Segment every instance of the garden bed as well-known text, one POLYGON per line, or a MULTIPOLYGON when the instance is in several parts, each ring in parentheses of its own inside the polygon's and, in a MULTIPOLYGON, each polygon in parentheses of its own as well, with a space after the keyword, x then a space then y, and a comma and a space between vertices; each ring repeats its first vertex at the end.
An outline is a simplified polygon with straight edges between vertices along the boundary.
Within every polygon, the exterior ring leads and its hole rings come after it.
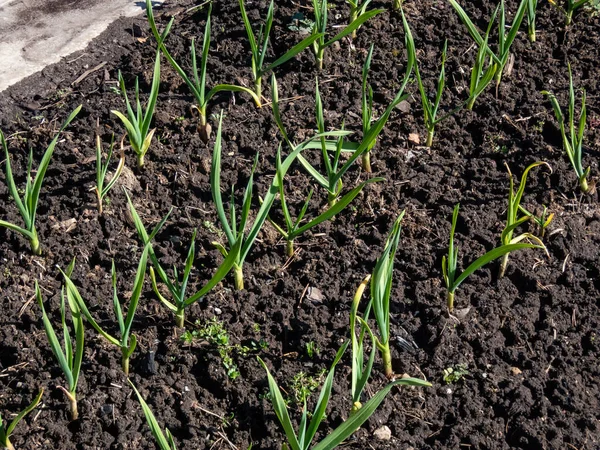
MULTIPOLYGON (((267 222, 244 266, 246 290, 236 292, 230 275, 187 313, 189 331, 215 318, 223 324, 232 345, 257 346, 257 351, 232 351, 240 376, 230 380, 216 348, 201 338, 187 344, 146 281, 133 329, 139 341, 131 363, 131 377, 162 425, 172 432, 179 449, 230 448, 277 449, 284 436, 268 398, 267 376, 255 356, 263 358, 282 387, 291 395, 291 379, 301 371, 318 379, 349 335, 349 311, 354 291, 380 255, 393 222, 406 209, 394 275, 391 334, 414 344, 410 352, 400 345, 393 347, 394 372, 430 380, 432 388, 394 388, 373 416, 348 442, 350 448, 595 448, 600 446, 599 334, 600 324, 600 213, 597 194, 580 196, 549 101, 539 91, 552 89, 564 106, 569 86, 567 62, 572 64, 575 86, 588 91, 588 113, 584 160, 594 180, 599 174, 600 110, 598 104, 600 21, 593 9, 576 14, 573 25, 565 30, 561 13, 546 2, 539 2, 537 42, 528 42, 524 24, 513 46, 514 66, 496 95, 492 86, 476 101, 473 111, 462 110, 439 125, 432 149, 424 147, 425 131, 416 83, 409 83, 407 103, 394 110, 372 153, 373 174, 387 180, 368 185, 345 212, 298 239, 296 255, 289 260, 276 230, 267 222), (478 271, 457 289, 456 305, 465 315, 459 319, 448 315, 440 262, 447 251, 453 206, 461 204, 456 236, 460 268, 497 245, 504 225, 508 192, 507 164, 518 177, 529 164, 543 159, 554 169, 536 168, 530 174, 522 205, 535 210, 544 205, 555 215, 545 240, 549 258, 539 249, 512 254, 505 278, 497 279, 497 261, 478 271), (461 366, 468 372, 454 384, 444 382, 444 370, 461 366), (385 424, 392 431, 390 441, 373 440, 373 432, 385 424)), ((60 271, 77 258, 72 278, 103 324, 112 330, 111 259, 115 262, 122 299, 131 288, 142 247, 127 212, 127 202, 121 188, 114 189, 102 216, 95 209, 95 124, 105 143, 124 130, 110 110, 124 108, 115 80, 120 69, 129 87, 139 75, 141 91, 148 93, 156 47, 145 17, 117 21, 89 47, 0 94, 0 128, 8 138, 14 172, 22 183, 30 147, 37 162, 59 126, 79 103, 83 110, 62 136, 49 167, 42 191, 37 221, 44 255, 33 257, 24 238, 0 227, 0 296, 2 307, 0 334, 0 412, 18 412, 44 387, 43 405, 19 425, 12 440, 17 448, 93 449, 155 448, 140 406, 120 368, 120 354, 88 325, 80 386, 80 419, 70 422, 64 394, 55 387, 65 381, 48 344, 34 296, 34 280, 39 280, 48 313, 59 323, 60 271)), ((173 206, 173 212, 154 242, 165 266, 183 265, 193 229, 197 228, 197 255, 190 293, 211 275, 223 257, 210 243, 221 238, 208 180, 217 120, 208 146, 198 136, 192 96, 163 57, 160 91, 154 125, 157 129, 144 169, 136 170, 135 155, 127 152, 127 187, 146 226, 155 226, 173 206)), ((361 70, 370 42, 376 43, 370 75, 377 110, 381 113, 396 93, 407 65, 400 13, 388 11, 365 23, 352 43, 345 39, 327 52, 324 71, 317 72, 310 51, 276 69, 283 120, 296 142, 311 136, 315 128, 314 83, 318 75, 327 126, 361 132, 361 70)), ((247 96, 225 93, 209 104, 210 115, 223 111, 223 185, 236 185, 239 203, 255 155, 259 151, 253 211, 273 179, 276 150, 281 137, 268 104, 258 110, 247 96)), ((470 68, 477 49, 448 1, 405 1, 404 9, 415 39, 423 80, 433 90, 444 39, 448 39, 447 84, 441 106, 446 112, 467 99, 470 68)), ((213 4, 209 86, 224 82, 251 85, 247 40, 236 0, 213 4)), ((184 0, 155 11, 161 30, 173 13, 177 17, 166 44, 172 53, 186 58, 191 37, 201 40, 207 12, 184 0)), ((337 368, 332 400, 320 438, 349 416, 349 351, 337 368)), ((312 15, 305 2, 277 1, 272 41, 277 56, 302 38, 287 28, 294 13, 312 15)), ((286 184, 290 204, 299 205, 314 183, 298 163, 288 173, 286 184)), ((19 224, 21 220, 6 187, 3 163, 0 187, 0 217, 19 224)), ((481 29, 485 27, 494 2, 472 1, 465 7, 481 29)), ((347 22, 347 6, 331 1, 331 26, 347 22)), ((377 361, 367 392, 373 394, 387 383, 377 361)), ((251 21, 257 24, 269 4, 261 0, 247 4, 251 21)), ((317 189, 308 211, 314 217, 326 204, 326 196, 317 189)), ((347 188, 371 176, 355 166, 346 178, 347 188)), ((290 410, 298 417, 300 407, 291 401, 290 410)), ((388 2, 374 1, 373 7, 389 7, 388 2)), ((508 1, 511 18, 516 2, 508 1)))

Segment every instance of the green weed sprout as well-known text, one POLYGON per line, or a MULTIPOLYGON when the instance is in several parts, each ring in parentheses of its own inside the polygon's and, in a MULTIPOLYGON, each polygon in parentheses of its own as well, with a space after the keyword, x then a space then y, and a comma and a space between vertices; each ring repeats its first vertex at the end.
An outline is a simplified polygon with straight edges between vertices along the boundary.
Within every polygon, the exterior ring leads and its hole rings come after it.
POLYGON ((41 255, 41 247, 36 226, 36 216, 40 193, 46 172, 61 132, 70 124, 80 111, 82 106, 80 105, 72 112, 63 124, 46 150, 39 165, 33 183, 31 178, 33 155, 33 150, 30 150, 29 158, 27 168, 26 183, 24 193, 22 199, 20 192, 15 183, 12 171, 11 162, 7 144, 4 134, 0 131, 0 142, 4 149, 6 164, 6 180, 10 195, 15 202, 24 223, 24 228, 4 220, 0 220, 0 227, 4 227, 21 234, 29 240, 30 245, 32 252, 36 255, 41 255))
POLYGON ((319 70, 323 70, 323 64, 325 49, 334 43, 349 35, 359 28, 365 22, 376 15, 384 11, 383 9, 379 9, 366 11, 361 14, 340 32, 330 39, 326 40, 325 36, 327 32, 328 14, 328 0, 312 0, 315 19, 311 35, 314 36, 320 36, 314 41, 313 45, 317 66, 319 70))
POLYGON ((536 41, 536 16, 537 10, 538 0, 527 0, 527 19, 528 31, 527 31, 529 39, 532 43, 536 41))
POLYGON ((258 98, 262 100, 262 79, 265 74, 293 58, 315 42, 314 41, 320 38, 321 34, 313 34, 301 41, 272 63, 265 67, 263 67, 269 41, 270 32, 272 27, 273 19, 274 0, 271 0, 267 13, 265 23, 265 27, 261 26, 257 37, 253 30, 245 9, 245 0, 239 0, 241 13, 251 49, 251 67, 255 90, 254 91, 258 98))
POLYGON ((435 132, 435 128, 437 124, 459 111, 465 105, 463 103, 440 118, 437 117, 442 96, 446 83, 445 65, 447 53, 447 39, 444 43, 441 59, 441 66, 437 84, 435 97, 433 101, 429 98, 422 80, 418 65, 416 54, 416 50, 411 30, 404 14, 401 9, 404 29, 406 37, 412 44, 407 46, 408 51, 412 53, 410 58, 414 60, 414 69, 423 108, 425 125, 427 132, 426 146, 431 148, 435 132))
POLYGON ((371 277, 370 290, 373 313, 379 330, 379 337, 372 337, 381 354, 383 363, 383 369, 387 379, 391 379, 395 376, 392 367, 392 362, 390 344, 390 308, 394 261, 395 256, 399 243, 401 228, 401 222, 405 213, 403 210, 395 222, 388 238, 382 254, 378 259, 371 277))
POLYGON ((504 69, 509 59, 511 47, 515 39, 522 22, 529 0, 522 0, 509 29, 506 33, 506 17, 504 0, 497 6, 490 20, 484 37, 483 38, 465 11, 456 0, 449 0, 479 48, 475 64, 472 70, 469 100, 467 104, 467 109, 471 110, 476 99, 490 83, 492 79, 496 79, 496 97, 498 93, 498 89, 504 69), (488 39, 497 16, 498 18, 498 42, 497 53, 493 52, 488 45, 488 39), (489 54, 489 62, 486 64, 487 56, 489 54))
POLYGON ((68 275, 63 273, 67 290, 67 297, 70 303, 76 303, 87 320, 97 332, 113 345, 120 348, 122 356, 122 369, 127 377, 129 374, 129 366, 130 358, 136 348, 137 342, 136 336, 131 331, 133 322, 142 290, 146 268, 149 249, 149 245, 146 245, 139 262, 126 315, 123 315, 123 307, 118 297, 117 288, 117 279, 114 261, 112 263, 111 273, 113 290, 113 305, 114 311, 119 327, 120 337, 114 337, 103 329, 94 319, 80 293, 68 275))
POLYGON ((310 420, 307 409, 306 401, 304 401, 301 418, 297 433, 294 429, 294 426, 289 416, 286 403, 276 382, 262 359, 257 358, 267 373, 271 403, 286 435, 287 443, 281 447, 293 450, 331 450, 335 448, 356 431, 375 411, 390 390, 397 385, 424 386, 431 386, 428 382, 419 379, 407 378, 390 383, 378 392, 355 413, 317 444, 311 447, 312 441, 319 427, 326 415, 327 406, 331 397, 335 368, 349 344, 345 343, 339 350, 326 378, 310 420))
POLYGON ((147 422, 150 428, 152 434, 161 450, 177 450, 173 437, 170 431, 166 428, 164 435, 155 417, 150 408, 133 383, 129 380, 128 380, 133 389, 136 394, 145 416, 147 422))
POLYGON ((544 248, 538 244, 522 243, 513 243, 506 245, 502 245, 489 251, 474 261, 458 276, 456 272, 457 268, 458 253, 454 243, 454 237, 459 210, 459 204, 457 204, 454 209, 453 213, 448 252, 442 259, 442 270, 447 292, 447 306, 449 311, 453 311, 454 303, 455 291, 464 280, 474 272, 489 263, 503 256, 508 253, 518 250, 528 248, 544 248))
POLYGON ((19 413, 17 415, 5 428, 1 415, 0 416, 0 448, 10 450, 14 450, 14 446, 12 444, 9 439, 18 423, 38 405, 41 400, 44 391, 42 388, 39 393, 29 405, 19 413))
POLYGON ((363 315, 363 320, 360 324, 359 332, 357 337, 356 331, 358 316, 358 307, 362 296, 372 276, 368 275, 363 279, 355 293, 351 307, 350 314, 350 325, 352 360, 351 383, 351 394, 353 404, 351 414, 354 414, 362 408, 361 398, 365 386, 370 376, 377 349, 377 345, 372 345, 372 349, 365 365, 364 356, 364 339, 368 330, 367 322, 372 304, 372 301, 370 301, 363 315))
MULTIPOLYGON (((519 211, 521 211, 520 204, 524 191, 529 171, 538 166, 545 165, 552 171, 550 165, 545 162, 538 161, 528 166, 523 173, 521 180, 516 192, 514 190, 514 178, 507 164, 506 166, 509 174, 509 192, 507 214, 507 220, 506 225, 501 235, 501 244, 504 246, 517 243, 526 239, 535 243, 547 252, 546 248, 540 238, 529 233, 523 233, 517 236, 513 237, 514 230, 519 226, 530 219, 530 216, 526 214, 519 218, 519 211)), ((500 279, 504 276, 508 262, 509 253, 505 253, 502 258, 499 273, 500 279)))
MULTIPOLYGON (((64 351, 44 308, 42 296, 36 279, 35 288, 35 292, 36 298, 42 312, 42 319, 45 331, 52 350, 59 364, 67 382, 67 388, 62 386, 58 386, 63 392, 69 400, 71 416, 72 421, 77 420, 78 416, 78 412, 76 391, 80 373, 81 365, 84 349, 84 338, 83 317, 76 302, 74 302, 72 298, 68 298, 69 308, 71 312, 72 325, 75 333, 75 348, 73 345, 68 327, 66 323, 66 317, 64 287, 61 288, 60 303, 61 324, 63 333, 64 351)), ((74 267, 75 259, 73 260, 65 272, 70 276, 74 267)))
POLYGON ((542 205, 542 211, 539 216, 523 207, 522 205, 519 205, 519 210, 526 215, 535 223, 538 230, 539 236, 542 240, 544 238, 545 234, 547 228, 553 220, 554 216, 554 213, 550 213, 545 205, 542 205))
POLYGON ((568 67, 569 73, 569 83, 568 126, 569 128, 568 133, 565 126, 565 118, 555 95, 548 91, 542 91, 542 94, 548 96, 559 124, 563 142, 563 147, 578 178, 580 190, 585 194, 591 194, 595 191, 595 187, 593 183, 588 183, 588 178, 590 171, 590 167, 584 169, 582 163, 582 157, 583 151, 582 147, 587 116, 586 101, 586 93, 583 89, 578 128, 575 130, 575 93, 573 83, 571 67, 569 63, 568 67))
MULTIPOLYGON (((350 8, 349 23, 353 22, 360 16, 367 12, 367 7, 372 0, 346 0, 350 8)), ((354 40, 355 37, 356 39, 357 29, 352 31, 351 36, 354 40)))
POLYGON ((125 165, 125 157, 123 149, 123 139, 121 142, 121 149, 119 163, 109 182, 106 182, 107 171, 113 154, 114 146, 114 134, 113 134, 109 148, 108 154, 104 163, 102 159, 102 146, 99 134, 96 137, 96 186, 93 188, 96 193, 97 199, 97 206, 99 214, 103 214, 103 204, 105 198, 113 187, 120 176, 125 165))
POLYGON ((173 17, 161 35, 159 34, 153 15, 151 0, 146 0, 147 15, 150 27, 157 42, 160 50, 173 68, 181 77, 187 85, 195 98, 197 103, 196 107, 200 115, 200 123, 198 127, 200 136, 206 144, 209 140, 211 128, 207 121, 207 106, 210 101, 217 93, 225 91, 232 92, 242 92, 251 96, 256 103, 257 107, 261 107, 261 101, 259 96, 253 91, 245 87, 228 84, 220 84, 215 86, 206 93, 206 71, 211 37, 211 21, 212 3, 210 3, 205 28, 201 58, 199 71, 197 64, 196 55, 195 40, 192 38, 190 50, 192 73, 190 77, 180 65, 179 65, 168 51, 164 43, 170 31, 174 21, 173 17))
POLYGON ((549 0, 549 2, 560 10, 564 14, 565 18, 565 25, 569 26, 572 22, 573 15, 575 11, 589 2, 590 0, 554 0, 549 0))
MULTIPOLYGON (((150 246, 149 255, 153 267, 149 270, 154 292, 162 303, 175 315, 176 326, 180 328, 184 327, 185 321, 185 309, 202 298, 216 286, 231 270, 235 261, 235 258, 241 247, 241 239, 235 243, 233 249, 217 269, 212 278, 198 291, 189 297, 187 291, 189 279, 195 258, 195 248, 196 230, 194 230, 185 262, 183 272, 180 279, 179 271, 173 266, 173 280, 169 277, 156 256, 154 250, 150 246), (165 284, 171 296, 171 301, 162 295, 158 288, 155 271, 157 272, 161 282, 165 284)), ((169 217, 170 211, 152 231, 148 233, 128 194, 126 193, 130 212, 139 237, 145 245, 149 245, 169 217)))
POLYGON ((118 78, 121 91, 126 103, 127 115, 115 110, 110 111, 119 118, 125 127, 129 138, 130 144, 136 154, 138 167, 141 168, 144 166, 144 158, 149 149, 154 134, 156 129, 150 129, 150 125, 155 111, 160 83, 160 52, 157 52, 155 62, 151 89, 145 111, 143 111, 140 101, 139 92, 139 85, 137 76, 135 82, 135 111, 131 105, 127 93, 124 80, 120 71, 118 73, 118 78))

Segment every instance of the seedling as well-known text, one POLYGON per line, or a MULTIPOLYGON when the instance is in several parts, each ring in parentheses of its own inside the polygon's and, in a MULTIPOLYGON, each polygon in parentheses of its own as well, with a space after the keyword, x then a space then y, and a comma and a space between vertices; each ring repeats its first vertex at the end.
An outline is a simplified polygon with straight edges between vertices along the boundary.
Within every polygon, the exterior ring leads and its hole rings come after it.
POLYGON ((356 330, 358 315, 358 306, 371 277, 369 274, 360 284, 354 296, 350 312, 350 326, 352 357, 351 388, 351 395, 353 404, 351 414, 354 414, 362 408, 362 393, 371 373, 377 349, 377 345, 373 345, 368 359, 365 365, 364 354, 365 347, 364 342, 365 335, 369 332, 367 323, 372 304, 372 300, 368 304, 363 315, 363 321, 360 322, 360 329, 357 337, 356 330))
POLYGON ((527 13, 528 35, 529 39, 532 43, 536 41, 536 15, 538 3, 538 0, 527 0, 527 13))
POLYGON ((5 428, 1 415, 0 416, 0 448, 10 450, 14 450, 14 447, 10 441, 10 437, 18 423, 38 405, 41 400, 44 391, 41 389, 39 393, 29 405, 19 413, 16 416, 5 428))
POLYGON ((590 2, 590 0, 549 0, 551 4, 558 8, 565 16, 565 25, 569 26, 572 22, 573 15, 576 10, 590 2))
POLYGON ((110 111, 117 116, 126 128, 130 143, 132 148, 136 154, 138 168, 144 167, 144 158, 149 149, 154 134, 156 129, 150 129, 150 125, 153 117, 157 100, 160 83, 160 52, 157 52, 154 67, 151 89, 145 112, 142 108, 139 95, 139 85, 137 76, 135 82, 135 111, 131 105, 127 93, 124 80, 120 71, 118 73, 118 78, 121 91, 126 103, 127 115, 115 110, 110 111))
POLYGON ((239 0, 241 13, 251 49, 251 67, 255 90, 255 93, 259 99, 262 99, 262 79, 265 74, 293 58, 320 38, 321 34, 312 34, 293 47, 275 61, 264 68, 264 61, 269 43, 270 32, 272 27, 273 20, 274 0, 271 0, 267 13, 265 23, 265 27, 261 26, 258 35, 255 35, 245 9, 245 0, 239 0))
POLYGON ((418 379, 408 378, 392 382, 382 389, 363 405, 361 409, 351 416, 331 433, 318 443, 311 447, 312 440, 325 417, 328 403, 331 397, 335 368, 349 343, 346 343, 340 348, 323 384, 316 406, 309 422, 306 402, 303 403, 302 414, 297 433, 294 429, 294 426, 289 416, 287 406, 280 389, 262 359, 257 358, 266 371, 269 385, 270 399, 278 419, 284 430, 287 441, 283 446, 292 450, 332 450, 355 432, 375 411, 390 390, 397 385, 430 386, 430 383, 418 379))
POLYGON ((489 263, 503 256, 508 253, 518 250, 528 248, 545 248, 537 244, 525 243, 513 243, 506 245, 502 245, 489 251, 474 261, 459 275, 456 274, 457 267, 458 253, 454 243, 454 237, 459 210, 459 203, 454 207, 450 235, 448 253, 442 259, 442 270, 447 292, 446 296, 448 310, 452 312, 454 304, 455 291, 462 282, 474 272, 489 263))
POLYGON ((10 195, 15 202, 24 223, 24 227, 2 220, 0 220, 0 227, 4 227, 21 234, 29 240, 30 245, 32 252, 36 255, 41 255, 41 247, 36 226, 36 216, 40 193, 46 172, 61 132, 70 124, 77 115, 81 109, 82 105, 80 105, 71 113, 47 148, 38 167, 33 183, 31 175, 32 171, 33 149, 30 150, 29 158, 27 168, 26 183, 24 193, 22 199, 20 192, 15 183, 12 171, 11 162, 7 144, 4 134, 0 131, 0 142, 4 149, 6 163, 6 180, 10 195))
MULTIPOLYGON (((71 416, 72 421, 77 420, 78 416, 78 411, 76 391, 80 373, 81 365, 84 349, 84 337, 83 318, 80 310, 76 302, 72 298, 68 298, 69 307, 71 314, 72 325, 75 333, 75 348, 73 345, 68 327, 66 323, 66 317, 64 287, 61 288, 60 303, 61 324, 63 333, 64 351, 44 308, 43 301, 37 280, 35 281, 35 292, 36 298, 42 312, 42 319, 45 331, 52 350, 59 364, 67 382, 67 388, 62 386, 58 386, 63 392, 69 400, 71 416)), ((73 260, 65 272, 70 276, 74 267, 75 259, 73 260)))
POLYGON ((411 41, 412 45, 407 46, 408 51, 412 53, 411 57, 414 61, 414 69, 423 108, 425 125, 427 132, 426 146, 431 148, 435 132, 435 128, 437 124, 459 111, 465 105, 463 103, 440 118, 437 117, 440 104, 446 81, 445 65, 447 53, 447 39, 444 43, 441 59, 441 65, 435 97, 432 101, 428 95, 422 80, 418 65, 418 61, 416 55, 416 51, 411 30, 404 14, 401 10, 406 39, 411 41))
POLYGON ((127 377, 129 374, 129 366, 130 358, 136 348, 137 342, 136 336, 131 331, 143 285, 146 268, 149 249, 149 244, 144 249, 138 265, 127 312, 125 318, 123 315, 123 308, 118 297, 117 288, 117 279, 114 261, 112 263, 111 273, 113 290, 113 306, 120 333, 120 337, 113 336, 104 330, 94 319, 80 293, 68 275, 63 272, 64 277, 67 290, 67 297, 70 303, 76 303, 79 309, 97 332, 112 344, 120 348, 122 356, 122 369, 127 377))
POLYGON ((588 183, 587 179, 590 172, 590 166, 584 169, 582 164, 583 142, 587 116, 586 101, 586 92, 582 89, 582 96, 579 123, 577 130, 575 128, 575 93, 573 83, 571 67, 569 63, 568 67, 569 73, 569 90, 568 119, 569 132, 567 132, 565 125, 565 118, 557 99, 554 94, 548 91, 542 91, 543 94, 548 96, 559 124, 563 142, 563 148, 566 153, 577 176, 579 183, 580 190, 585 194, 593 194, 595 191, 595 183, 588 183))
POLYGON ((399 243, 401 228, 401 222, 404 216, 403 210, 395 222, 388 238, 382 254, 378 259, 372 274, 370 284, 370 290, 373 313, 379 330, 379 337, 373 337, 375 343, 381 354, 383 362, 383 370, 388 379, 394 378, 390 346, 390 312, 391 294, 393 275, 394 259, 399 243))
POLYGON ((365 11, 361 14, 331 39, 326 40, 328 17, 328 0, 312 0, 313 8, 315 19, 312 31, 312 36, 319 36, 313 43, 313 47, 316 59, 317 66, 319 70, 323 70, 323 64, 325 49, 334 43, 353 33, 356 30, 365 22, 376 15, 384 11, 383 9, 365 11))
POLYGON ((148 233, 127 192, 125 192, 128 200, 129 210, 139 237, 145 246, 150 245, 149 256, 153 267, 149 268, 153 289, 159 299, 170 311, 174 313, 176 326, 183 328, 185 323, 185 309, 202 298, 216 286, 230 271, 235 260, 235 256, 241 245, 241 241, 234 243, 234 250, 220 265, 213 276, 199 291, 188 297, 187 292, 188 283, 195 259, 195 248, 196 230, 193 232, 181 279, 177 268, 173 266, 173 280, 169 277, 159 261, 151 245, 152 241, 170 216, 171 210, 152 231, 148 233), (171 300, 162 295, 158 287, 155 271, 157 272, 161 282, 165 284, 171 296, 171 300))
POLYGON ((109 151, 105 162, 102 161, 102 146, 99 134, 96 137, 96 186, 93 188, 97 196, 97 206, 99 214, 103 214, 103 206, 104 200, 119 178, 123 170, 125 163, 125 157, 123 147, 123 139, 121 142, 121 149, 119 163, 109 182, 106 182, 107 171, 113 154, 114 146, 114 133, 109 147, 109 151))
POLYGON ((151 0, 146 0, 147 15, 150 27, 161 51, 169 63, 185 82, 195 98, 197 103, 196 107, 199 112, 200 118, 200 123, 198 127, 200 136, 205 143, 209 141, 211 127, 207 122, 207 106, 211 99, 219 92, 242 92, 251 96, 256 103, 257 107, 261 107, 261 101, 259 96, 252 90, 242 86, 227 84, 218 84, 206 93, 206 73, 209 48, 210 48, 211 22, 212 3, 210 3, 205 28, 201 58, 199 69, 197 65, 196 56, 195 39, 192 38, 190 50, 192 72, 190 76, 172 56, 167 49, 164 43, 170 31, 175 18, 171 19, 164 31, 160 34, 156 25, 153 14, 151 0))
MULTIPOLYGON (((346 0, 350 8, 349 23, 353 22, 360 16, 367 12, 367 7, 372 0, 346 0)), ((351 36, 353 39, 356 38, 357 33, 357 29, 352 31, 351 36)))
POLYGON ((550 213, 545 205, 542 205, 542 211, 539 216, 538 216, 524 208, 522 205, 519 205, 519 210, 530 218, 536 225, 538 234, 542 240, 545 235, 547 228, 552 221, 554 217, 554 213, 550 213))
POLYGON ((469 375, 469 371, 467 369, 465 365, 459 364, 453 367, 449 367, 443 370, 443 379, 445 383, 450 384, 456 383, 463 379, 465 376, 469 375))
POLYGON ((321 350, 317 343, 313 341, 309 341, 305 346, 307 356, 311 359, 320 354, 321 350))
MULTIPOLYGON (((527 167, 523 173, 519 186, 516 193, 514 191, 514 178, 507 164, 506 165, 509 175, 509 192, 507 212, 507 220, 506 225, 501 235, 501 243, 503 246, 517 243, 524 240, 528 240, 534 242, 547 252, 546 248, 541 239, 529 233, 523 233, 517 236, 513 236, 515 229, 522 224, 530 219, 530 216, 526 214, 519 218, 520 204, 524 191, 529 171, 535 167, 542 165, 546 165, 551 170, 549 164, 540 161, 532 164, 527 167)), ((500 266, 499 275, 500 279, 504 276, 508 262, 509 252, 503 255, 500 266)))
POLYGON ((171 433, 167 428, 164 435, 154 415, 146 402, 130 379, 128 380, 133 389, 136 394, 141 406, 152 434, 161 450, 177 450, 171 433))
POLYGON ((456 0, 449 0, 479 48, 475 64, 472 70, 469 102, 467 104, 467 109, 472 109, 476 99, 490 83, 493 77, 496 81, 496 97, 498 93, 498 89, 504 69, 509 60, 510 50, 521 24, 528 5, 529 0, 522 0, 509 29, 506 33, 506 17, 504 0, 497 6, 490 20, 484 37, 483 38, 465 11, 456 0), (498 42, 497 53, 493 52, 488 45, 488 38, 497 16, 498 18, 498 42), (486 55, 491 59, 486 64, 486 55))

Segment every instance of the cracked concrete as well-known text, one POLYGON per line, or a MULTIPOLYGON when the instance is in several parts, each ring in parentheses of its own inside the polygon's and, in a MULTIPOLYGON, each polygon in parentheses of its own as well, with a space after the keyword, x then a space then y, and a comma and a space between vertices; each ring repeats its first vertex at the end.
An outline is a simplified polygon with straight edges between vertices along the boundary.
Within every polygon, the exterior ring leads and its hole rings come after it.
POLYGON ((145 1, 139 0, 0 0, 0 92, 24 78, 41 70, 48 65, 58 62, 62 58, 76 51, 84 49, 90 41, 104 31, 108 25, 121 16, 133 16, 141 14, 145 8, 145 1))

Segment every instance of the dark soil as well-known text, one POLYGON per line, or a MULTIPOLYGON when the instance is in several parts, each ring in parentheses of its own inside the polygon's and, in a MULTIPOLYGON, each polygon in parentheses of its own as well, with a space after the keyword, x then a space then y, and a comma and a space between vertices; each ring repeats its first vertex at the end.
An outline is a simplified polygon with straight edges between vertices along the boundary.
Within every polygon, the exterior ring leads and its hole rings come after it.
MULTIPOLYGON (((511 74, 505 76, 496 98, 493 88, 482 95, 472 111, 461 111, 440 125, 431 150, 415 144, 409 133, 425 139, 421 106, 415 83, 409 84, 409 107, 394 112, 372 155, 374 174, 387 180, 367 187, 349 210, 297 240, 297 255, 289 262, 274 228, 266 226, 245 264, 246 291, 235 292, 231 276, 188 311, 189 329, 214 317, 223 322, 233 344, 268 343, 259 353, 289 395, 292 377, 301 371, 316 377, 329 366, 339 346, 348 336, 348 313, 354 290, 374 265, 396 216, 406 210, 394 277, 391 334, 414 342, 416 349, 393 348, 395 373, 427 378, 434 386, 428 389, 394 389, 374 415, 349 441, 350 448, 600 449, 599 361, 600 293, 600 214, 597 195, 580 196, 574 172, 561 148, 561 137, 550 105, 539 91, 553 89, 564 106, 568 87, 567 61, 572 63, 575 86, 588 90, 588 111, 584 163, 597 178, 600 134, 599 88, 600 20, 588 10, 576 15, 573 26, 565 31, 559 11, 540 1, 537 43, 529 43, 523 28, 514 45, 515 63, 511 74), (512 255, 505 278, 497 279, 497 262, 475 273, 457 290, 456 307, 471 309, 459 320, 447 315, 440 261, 446 252, 453 205, 461 203, 457 234, 460 268, 498 244, 505 217, 508 186, 506 163, 517 176, 537 159, 547 161, 554 171, 539 167, 531 172, 522 204, 539 212, 543 203, 556 215, 545 240, 549 255, 529 249, 512 255), (444 383, 443 370, 463 364, 469 373, 453 385, 444 383), (384 424, 392 430, 390 441, 376 441, 371 434, 384 424), (321 350, 310 359, 305 346, 312 342, 321 350)), ((114 188, 104 215, 98 216, 90 189, 95 179, 95 131, 107 142, 124 131, 110 110, 125 108, 115 88, 118 69, 130 87, 139 75, 141 91, 148 92, 156 47, 143 18, 119 20, 87 49, 0 94, 0 127, 8 138, 14 172, 22 183, 30 147, 37 162, 63 119, 80 103, 84 108, 58 144, 43 186, 37 222, 44 254, 33 258, 23 237, 0 227, 0 295, 3 313, 0 324, 0 409, 5 417, 21 409, 44 387, 43 407, 19 424, 13 439, 16 448, 91 449, 155 448, 138 402, 121 370, 119 353, 88 326, 79 395, 81 418, 70 422, 63 393, 55 387, 65 382, 43 331, 40 309, 34 299, 34 279, 39 281, 47 308, 57 326, 61 278, 57 269, 77 258, 73 278, 96 317, 113 333, 117 328, 112 319, 111 260, 115 261, 121 298, 127 298, 142 248, 127 215, 123 190, 114 188), (106 60, 106 65, 74 85, 82 73, 106 60)), ((170 313, 159 304, 147 279, 133 329, 140 344, 133 357, 131 379, 142 392, 161 425, 170 429, 180 449, 231 448, 278 449, 284 436, 268 399, 266 376, 254 354, 233 354, 241 375, 229 380, 216 348, 200 340, 185 345, 170 313)), ((204 146, 197 134, 192 96, 163 59, 161 88, 155 122, 157 133, 143 170, 137 171, 133 153, 126 154, 133 181, 127 186, 147 227, 153 226, 173 207, 173 214, 156 239, 156 249, 165 265, 183 264, 193 229, 198 228, 197 255, 190 292, 208 278, 222 258, 212 246, 218 224, 210 192, 209 175, 213 141, 204 146)), ((399 14, 386 12, 362 27, 356 40, 327 51, 324 73, 317 74, 309 51, 277 70, 283 116, 289 132, 298 142, 314 130, 314 79, 318 74, 329 126, 360 130, 360 71, 370 42, 376 43, 371 75, 377 110, 382 111, 395 94, 405 70, 404 34, 399 14)), ((236 185, 239 202, 255 153, 260 153, 255 191, 262 195, 271 181, 279 135, 268 106, 257 109, 247 97, 224 94, 212 101, 211 114, 225 109, 223 185, 236 185)), ((447 1, 406 1, 405 9, 415 37, 423 76, 433 90, 443 39, 448 39, 448 85, 442 108, 449 111, 467 97, 469 70, 476 53, 471 39, 447 1)), ((208 83, 250 83, 248 47, 236 0, 214 4, 208 83)), ((202 39, 206 9, 187 11, 195 3, 184 0, 155 13, 161 28, 174 13, 176 20, 167 46, 181 59, 186 57, 191 38, 202 39)), ((349 351, 338 366, 333 396, 321 437, 349 416, 349 351)), ((311 13, 306 5, 286 0, 277 3, 272 56, 281 54, 301 38, 286 28, 294 12, 311 13)), ((289 202, 299 206, 313 183, 298 164, 289 173, 289 202)), ((4 181, 0 185, 0 218, 21 223, 4 181)), ((494 2, 462 2, 483 29, 494 2)), ((345 22, 348 8, 340 1, 331 3, 331 25, 345 22)), ((266 14, 267 1, 247 2, 253 24, 266 14)), ((324 206, 327 198, 318 188, 308 212, 313 218, 324 206)), ((372 395, 386 383, 377 364, 367 391, 372 395)), ((369 176, 356 167, 346 176, 346 188, 369 176)), ((299 406, 292 403, 289 410, 298 418, 299 406)), ((388 2, 374 1, 373 7, 389 7, 388 2)), ((309 156, 318 164, 318 152, 309 156)), ((512 12, 516 1, 506 2, 512 12)))

